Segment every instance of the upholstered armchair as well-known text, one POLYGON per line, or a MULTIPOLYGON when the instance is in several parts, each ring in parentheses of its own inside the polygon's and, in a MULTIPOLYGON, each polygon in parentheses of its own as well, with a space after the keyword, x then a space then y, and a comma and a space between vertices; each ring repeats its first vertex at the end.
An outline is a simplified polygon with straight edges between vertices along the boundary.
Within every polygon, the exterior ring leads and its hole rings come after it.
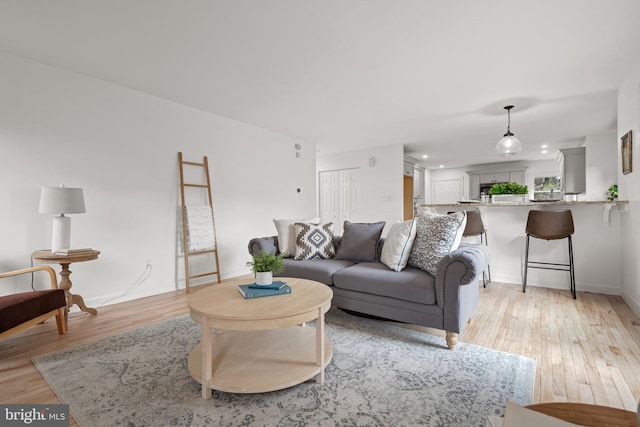
POLYGON ((58 288, 56 273, 50 266, 38 266, 4 273, 0 273, 0 279, 40 271, 45 271, 49 274, 51 289, 24 292, 0 296, 0 340, 41 322, 55 315, 59 334, 64 334, 66 330, 66 321, 65 317, 66 299, 64 290, 58 288))

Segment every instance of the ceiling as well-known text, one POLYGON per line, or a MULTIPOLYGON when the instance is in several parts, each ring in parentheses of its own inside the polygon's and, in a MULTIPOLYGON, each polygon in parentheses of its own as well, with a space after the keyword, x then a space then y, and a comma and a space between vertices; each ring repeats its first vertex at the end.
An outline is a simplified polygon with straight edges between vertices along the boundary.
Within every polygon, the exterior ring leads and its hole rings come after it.
POLYGON ((511 160, 555 158, 556 149, 580 145, 586 136, 616 129, 616 88, 632 62, 640 61, 640 2, 636 0, 459 0, 222 0, 120 0, 98 1, 74 0, 0 0, 0 50, 151 94, 212 113, 313 142, 319 155, 403 143, 407 154, 423 161, 425 167, 454 167, 511 160), (518 157, 500 158, 493 149, 507 129, 505 105, 512 104, 511 129, 525 146, 518 157), (541 144, 548 144, 548 154, 541 154, 541 144))

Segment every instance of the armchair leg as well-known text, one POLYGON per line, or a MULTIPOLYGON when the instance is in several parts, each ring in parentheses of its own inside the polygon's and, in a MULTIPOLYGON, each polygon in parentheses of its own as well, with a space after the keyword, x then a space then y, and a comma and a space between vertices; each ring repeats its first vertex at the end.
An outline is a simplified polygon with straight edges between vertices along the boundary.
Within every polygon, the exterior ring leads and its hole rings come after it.
POLYGON ((65 313, 65 309, 63 308, 59 308, 57 313, 55 317, 58 331, 59 334, 65 334, 67 330, 66 320, 65 313))
POLYGON ((458 339, 458 333, 451 332, 447 331, 446 334, 446 340, 448 349, 453 350, 454 350, 456 345, 457 345, 458 339))

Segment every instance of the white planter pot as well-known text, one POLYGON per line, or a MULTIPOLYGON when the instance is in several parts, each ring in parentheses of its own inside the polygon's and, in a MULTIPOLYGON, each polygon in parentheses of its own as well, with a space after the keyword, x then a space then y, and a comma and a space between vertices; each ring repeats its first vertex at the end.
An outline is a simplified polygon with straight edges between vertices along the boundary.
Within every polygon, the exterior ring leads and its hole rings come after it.
POLYGON ((269 272, 256 272, 256 284, 259 285, 269 285, 273 283, 273 274, 270 270, 269 272))
POLYGON ((491 195, 491 203, 523 203, 527 201, 527 194, 501 194, 499 195, 491 195))

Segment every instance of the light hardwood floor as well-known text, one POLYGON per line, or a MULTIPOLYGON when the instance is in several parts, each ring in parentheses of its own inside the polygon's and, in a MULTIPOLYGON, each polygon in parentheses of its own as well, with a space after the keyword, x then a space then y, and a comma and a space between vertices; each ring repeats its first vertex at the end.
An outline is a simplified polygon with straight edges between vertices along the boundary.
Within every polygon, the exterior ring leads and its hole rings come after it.
MULTIPOLYGON (((471 323, 460 337, 460 341, 511 353, 532 357, 537 360, 534 396, 534 403, 558 401, 592 403, 635 411, 640 395, 640 321, 620 297, 578 292, 577 300, 572 299, 568 290, 528 287, 526 295, 521 292, 521 286, 494 282, 480 289, 480 304, 471 323)), ((31 362, 32 357, 187 313, 187 295, 183 290, 100 308, 97 317, 82 312, 72 313, 69 319, 69 331, 64 337, 57 334, 54 322, 49 321, 0 342, 0 403, 58 403, 57 398, 31 362)), ((444 339, 444 332, 407 325, 402 325, 440 336, 444 339)))

